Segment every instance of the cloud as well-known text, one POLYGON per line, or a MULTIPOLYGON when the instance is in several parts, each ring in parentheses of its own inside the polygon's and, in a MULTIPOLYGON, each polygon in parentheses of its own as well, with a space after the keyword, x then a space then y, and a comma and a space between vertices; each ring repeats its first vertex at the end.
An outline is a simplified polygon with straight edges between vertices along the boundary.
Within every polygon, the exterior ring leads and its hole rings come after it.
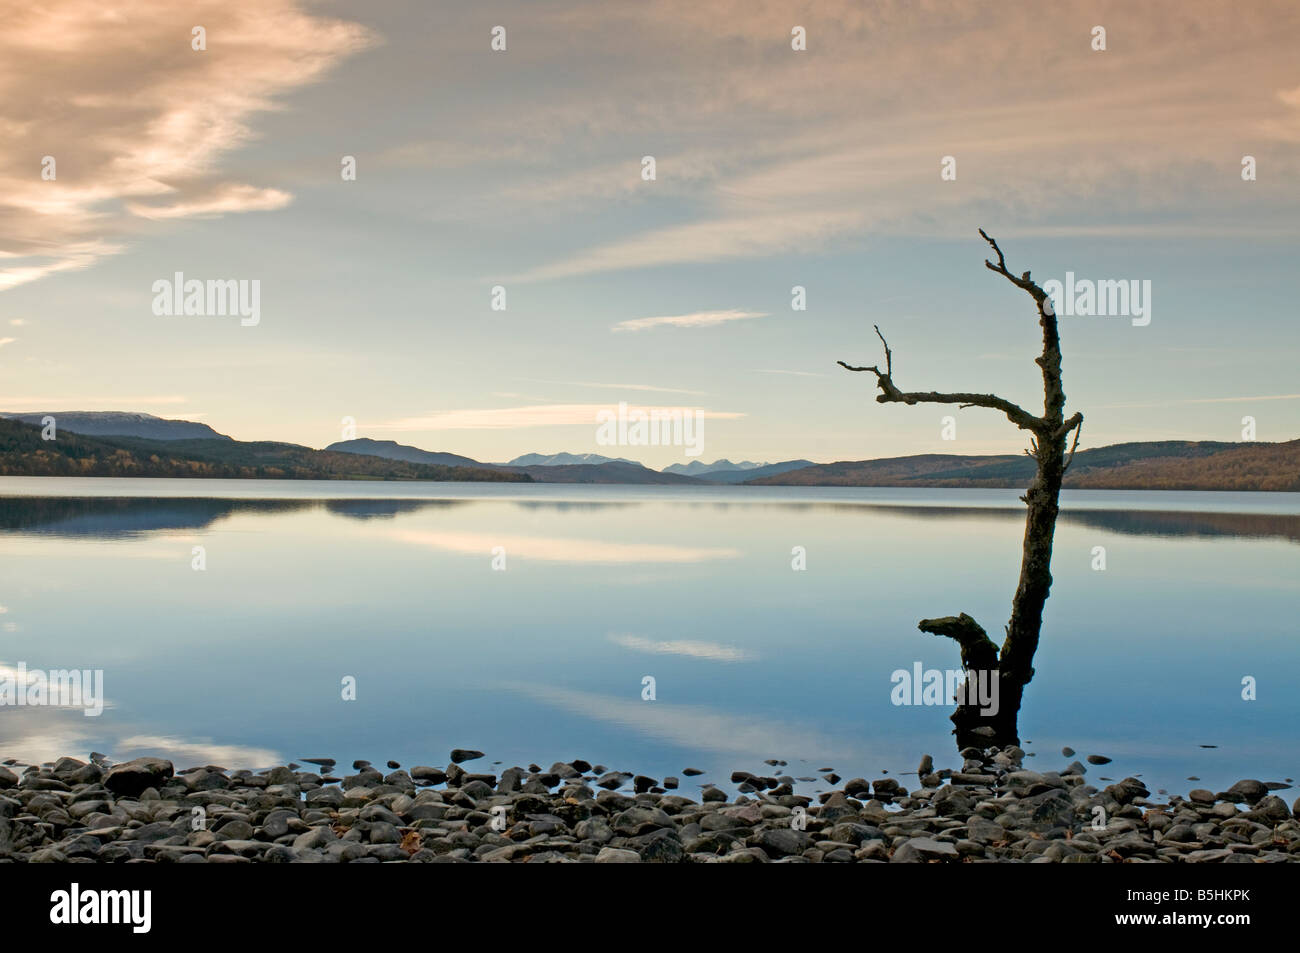
POLYGON ((801 728, 784 720, 766 719, 749 711, 736 715, 720 712, 708 706, 676 704, 660 699, 649 705, 644 701, 529 683, 510 683, 502 687, 512 692, 581 716, 607 722, 662 741, 694 750, 705 750, 753 758, 772 758, 774 752, 795 752, 801 759, 830 761, 861 755, 853 746, 828 738, 818 731, 801 728))
POLYGON ((518 281, 537 281, 619 270, 685 263, 713 262, 790 252, 811 250, 811 246, 823 246, 831 237, 862 228, 869 220, 864 212, 853 210, 819 211, 802 207, 785 213, 749 214, 737 212, 703 221, 658 229, 596 247, 549 265, 539 266, 520 275, 518 281))
POLYGON ((273 750, 239 745, 217 744, 207 740, 187 740, 171 736, 141 734, 122 738, 118 744, 118 751, 132 754, 143 751, 166 756, 175 762, 178 769, 195 766, 211 764, 231 769, 246 768, 262 768, 283 763, 278 754, 273 750))
MULTIPOLYGON (((114 707, 103 695, 103 672, 98 670, 73 668, 52 670, 29 668, 25 662, 20 662, 17 667, 0 662, 0 682, 4 682, 9 696, 4 703, 6 707, 15 705, 13 693, 20 694, 31 691, 32 686, 38 686, 43 693, 43 698, 37 708, 89 712, 96 708, 101 712, 106 708, 114 707)), ((20 631, 17 623, 6 623, 3 630, 11 632, 20 631)))
POLYGON ((726 662, 750 661, 755 657, 743 649, 718 643, 686 640, 657 641, 630 634, 610 634, 609 641, 628 649, 649 654, 670 654, 726 662))
POLYGON ((540 77, 562 69, 568 82, 512 89, 509 107, 490 84, 458 118, 458 151, 489 152, 492 141, 524 154, 497 163, 510 187, 485 195, 451 199, 479 216, 506 215, 514 222, 552 212, 557 198, 585 219, 618 218, 601 236, 566 249, 563 234, 517 271, 517 280, 538 281, 686 263, 722 262, 852 247, 871 235, 966 238, 980 222, 1008 237, 1021 235, 1149 238, 1242 235, 1282 241, 1300 234, 1295 193, 1284 186, 1300 174, 1300 94, 1290 56, 1300 38, 1300 8, 1281 1, 1230 9, 1209 0, 1157 0, 1139 5, 1113 0, 1061 3, 1030 12, 1022 5, 973 0, 957 9, 903 0, 828 0, 797 12, 777 0, 677 0, 631 5, 575 1, 517 10, 530 36, 528 68, 540 77), (584 73, 573 49, 601 49, 621 70, 584 73), (1271 175, 1244 187, 1237 160, 1254 154, 1271 175), (657 181, 637 181, 634 161, 644 151, 657 157, 657 181), (1106 23, 1112 48, 1104 53, 1090 49, 1090 25, 1106 23), (788 41, 794 21, 808 28, 808 51, 792 53, 788 41), (957 159, 957 180, 940 179, 940 160, 949 154, 957 159))
POLYGON ((1300 394, 1278 394, 1274 395, 1176 399, 1152 402, 1126 403, 1099 405, 1097 409, 1125 409, 1166 407, 1193 404, 1234 403, 1249 403, 1269 401, 1290 400, 1300 399, 1300 394))
POLYGON ((131 202, 126 207, 132 213, 146 219, 161 219, 191 217, 210 217, 232 212, 275 210, 287 206, 293 198, 289 193, 275 189, 262 189, 246 185, 226 184, 194 197, 164 205, 150 205, 131 202))
POLYGON ((118 397, 102 396, 60 397, 0 396, 0 409, 31 408, 46 410, 63 408, 64 412, 118 410, 126 412, 139 411, 142 406, 174 405, 188 402, 188 398, 179 395, 129 396, 118 397))
MULTIPOLYGON (((60 243, 56 238, 53 243, 58 250, 50 251, 43 245, 32 246, 40 250, 30 253, 10 252, 0 249, 0 291, 63 272, 76 271, 89 267, 102 257, 118 253, 126 247, 122 244, 99 241, 82 241, 68 240, 60 243), (31 264, 5 264, 7 259, 33 259, 31 264)), ((10 211, 0 204, 0 225, 11 220, 10 211)), ((61 224, 68 225, 67 219, 52 219, 52 227, 57 230, 61 224)), ((5 180, 0 175, 0 185, 5 180)))
MULTIPOLYGON (((38 764, 79 751, 85 752, 103 742, 99 719, 85 717, 80 710, 43 706, 38 708, 14 707, 6 708, 6 716, 0 723, 0 744, 6 755, 25 763, 38 764)), ((283 763, 278 754, 270 749, 214 743, 204 740, 188 740, 172 736, 138 734, 121 738, 117 745, 106 747, 113 760, 125 760, 144 751, 172 758, 178 769, 198 765, 215 764, 229 768, 261 768, 283 763)))
POLYGON ((12 343, 15 343, 18 339, 11 337, 4 337, 0 339, 0 347, 2 347, 12 343))
POLYGON ((0 290, 91 265, 103 257, 121 252, 146 221, 282 208, 290 198, 283 190, 231 181, 221 167, 228 154, 251 141, 255 117, 277 108, 282 97, 317 81, 338 62, 375 42, 375 36, 359 25, 306 12, 300 0, 212 0, 179 6, 164 0, 133 0, 110 9, 95 0, 55 0, 38 6, 5 2, 0 42, 0 290), (191 28, 198 23, 207 30, 207 50, 191 49, 191 28), (53 158, 52 178, 45 176, 45 155, 53 158))
POLYGON ((574 381, 561 381, 527 378, 522 378, 534 382, 596 389, 627 390, 647 392, 676 393, 698 396, 706 396, 707 392, 677 388, 649 385, 618 383, 605 383, 574 381))
POLYGON ((681 327, 700 327, 717 325, 733 321, 767 316, 768 312, 755 312, 735 310, 698 312, 680 315, 651 317, 626 320, 613 326, 613 331, 639 331, 654 327, 664 326, 681 327))
POLYGON ((500 535, 457 532, 430 532, 401 530, 390 533, 390 538, 409 543, 486 558, 491 555, 495 547, 504 547, 508 558, 519 558, 566 563, 607 564, 657 563, 662 564, 693 563, 738 557, 738 551, 728 548, 687 547, 661 544, 625 543, 586 539, 500 535))
MULTIPOLYGON (((500 429, 524 429, 553 426, 596 425, 598 413, 614 410, 609 404, 545 404, 508 408, 480 409, 465 409, 442 412, 420 417, 411 417, 374 425, 375 430, 420 431, 500 429)), ((629 417, 638 412, 644 413, 648 419, 653 412, 665 416, 674 413, 696 413, 701 417, 711 419, 734 419, 746 416, 742 413, 713 411, 694 408, 674 407, 628 406, 629 417)))
POLYGON ((37 764, 79 751, 89 751, 98 739, 98 727, 88 725, 98 719, 85 717, 80 710, 45 707, 6 707, 4 720, 0 720, 0 744, 6 757, 17 759, 19 763, 37 764))

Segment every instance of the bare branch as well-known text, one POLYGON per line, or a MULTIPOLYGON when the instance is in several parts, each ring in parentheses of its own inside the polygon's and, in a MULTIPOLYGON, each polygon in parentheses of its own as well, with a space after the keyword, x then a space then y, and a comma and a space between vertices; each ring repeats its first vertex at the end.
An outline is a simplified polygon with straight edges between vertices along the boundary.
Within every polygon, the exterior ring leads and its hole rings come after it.
POLYGON ((990 394, 923 392, 899 392, 887 378, 878 382, 885 392, 876 397, 879 403, 895 402, 913 405, 920 403, 956 404, 968 407, 982 407, 1001 411, 1012 422, 1022 429, 1038 432, 1044 427, 1043 421, 1012 402, 990 394), (890 388, 884 387, 887 382, 890 388))
POLYGON ((1044 385, 1044 407, 1043 420, 1048 421, 1060 421, 1064 411, 1065 395, 1061 386, 1061 361, 1059 331, 1057 317, 1050 298, 1041 286, 1034 282, 1029 271, 1017 278, 1007 267, 1004 256, 996 241, 980 228, 979 233, 996 253, 998 261, 997 265, 986 259, 985 264, 988 269, 1002 275, 1033 298, 1038 309, 1043 345, 1042 354, 1034 361, 1040 366, 1044 385))
POLYGON ((992 263, 986 260, 986 266, 1002 274, 1009 276, 1005 265, 1005 259, 1001 250, 996 241, 987 235, 981 227, 978 232, 992 248, 996 252, 998 259, 998 265, 993 267, 992 263))
POLYGON ((887 365, 886 374, 892 377, 892 352, 881 332, 878 325, 873 325, 874 330, 881 341, 885 352, 887 365))
POLYGON ((1083 419, 1081 413, 1077 413, 1066 423, 1075 429, 1073 441, 1066 460, 1062 469, 1063 474, 1068 470, 1073 461, 1075 452, 1077 448, 1081 433, 1083 419))
POLYGON ((876 398, 879 403, 893 402, 913 405, 920 403, 958 404, 960 409, 970 407, 981 407, 998 410, 1019 427, 1037 433, 1043 433, 1049 426, 1046 421, 1029 413, 1017 405, 995 395, 986 394, 925 392, 903 392, 892 382, 892 352, 878 326, 874 328, 883 345, 886 356, 886 371, 881 371, 878 366, 853 366, 841 361, 836 362, 849 371, 875 373, 881 392, 876 398))
POLYGON ((997 255, 998 261, 996 265, 986 259, 985 264, 988 269, 1004 276, 1011 282, 1029 293, 1041 304, 1042 300, 1048 297, 1044 291, 1031 279, 1031 273, 1027 270, 1022 276, 1017 277, 1010 272, 1006 265, 1003 253, 995 240, 988 236, 981 227, 978 232, 993 249, 997 255))

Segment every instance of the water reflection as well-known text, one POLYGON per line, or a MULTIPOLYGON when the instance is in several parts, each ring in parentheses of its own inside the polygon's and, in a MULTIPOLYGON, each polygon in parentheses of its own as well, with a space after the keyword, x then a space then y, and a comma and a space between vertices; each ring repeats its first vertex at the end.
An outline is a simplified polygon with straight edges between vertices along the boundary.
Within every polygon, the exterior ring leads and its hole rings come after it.
POLYGON ((68 537, 89 537, 105 539, 119 539, 148 534, 203 529, 237 512, 272 514, 300 511, 319 505, 310 501, 284 500, 243 500, 158 498, 0 497, 0 532, 37 534, 68 537))
POLYGON ((403 500, 381 499, 342 499, 325 501, 323 509, 332 514, 358 520, 390 520, 400 515, 409 514, 431 509, 450 509, 467 505, 472 501, 456 500, 403 500))
MULTIPOLYGON (((811 501, 787 502, 763 500, 747 503, 666 499, 662 501, 594 501, 423 499, 257 499, 62 497, 0 497, 0 533, 26 533, 56 536, 118 539, 183 530, 201 530, 238 514, 276 515, 320 511, 358 521, 385 520, 431 511, 450 511, 473 507, 508 506, 529 513, 610 513, 666 506, 678 511, 685 520, 698 509, 720 514, 770 509, 793 515, 813 513, 859 519, 886 517, 928 522, 970 522, 1003 523, 1024 521, 1024 508, 929 506, 811 501)), ((1062 510, 1059 523, 1099 529, 1130 536, 1269 539, 1300 543, 1300 515, 1164 510, 1062 510)), ((499 537, 425 534, 396 538, 455 551, 483 552, 503 543, 499 537)), ((564 561, 591 561, 576 549, 597 543, 574 539, 572 547, 558 544, 548 558, 564 561)), ((735 554, 705 551, 699 553, 659 554, 664 561, 716 558, 735 554)), ((543 541, 521 537, 513 540, 523 548, 538 550, 543 541)), ((661 561, 649 553, 646 561, 661 561)), ((610 553, 617 562, 621 553, 610 553)))
POLYGON ((736 557, 740 553, 732 548, 713 548, 645 543, 629 543, 587 538, 566 538, 516 535, 497 533, 406 531, 397 530, 390 535, 393 540, 447 551, 472 555, 501 552, 509 555, 554 562, 608 564, 653 563, 692 563, 736 557))
POLYGON ((665 703, 649 704, 628 698, 532 683, 514 683, 501 686, 513 693, 593 721, 629 728, 663 743, 766 760, 782 753, 797 752, 806 760, 830 760, 850 757, 855 747, 847 741, 838 740, 820 731, 792 723, 789 719, 772 719, 759 714, 737 715, 716 710, 708 706, 665 703))
MULTIPOLYGON (((426 487, 424 497, 365 485, 302 497, 222 484, 219 497, 184 496, 150 485, 140 495, 0 498, 0 665, 104 670, 110 708, 94 719, 55 709, 0 710, 0 759, 105 752, 118 759, 155 752, 181 763, 257 768, 274 759, 324 756, 439 764, 451 747, 472 747, 513 763, 583 758, 660 777, 696 766, 720 784, 736 769, 765 771, 764 759, 789 759, 791 774, 806 775, 829 763, 849 777, 911 771, 924 751, 941 758, 950 745, 950 705, 898 707, 891 700, 893 670, 955 665, 953 646, 915 630, 918 618, 965 610, 993 629, 1004 620, 1018 565, 1024 510, 1012 494, 928 492, 868 493, 727 493, 541 487, 529 500, 426 487), (340 678, 357 676, 358 702, 340 700, 340 678), (206 571, 192 571, 193 543, 206 547, 206 571), (508 571, 493 572, 492 547, 508 551, 508 571), (656 678, 657 700, 641 699, 644 677, 656 678), (806 572, 791 564, 795 545, 807 549, 806 572)), ((1202 502, 1167 493, 1134 500, 1100 495, 1061 515, 1047 628, 1023 723, 1044 768, 1057 768, 1062 745, 1116 758, 1113 770, 1171 786, 1193 773, 1218 790, 1245 776, 1296 776, 1300 714, 1300 640, 1294 624, 1300 521, 1298 502, 1220 493, 1202 502), (1245 674, 1259 678, 1258 701, 1240 698, 1245 674), (1091 552, 1104 544, 1111 568, 1093 572, 1091 552)))
POLYGON ((631 634, 612 634, 608 637, 610 642, 633 651, 649 654, 675 655, 726 662, 750 661, 756 658, 754 653, 734 646, 711 642, 687 640, 654 640, 631 634))

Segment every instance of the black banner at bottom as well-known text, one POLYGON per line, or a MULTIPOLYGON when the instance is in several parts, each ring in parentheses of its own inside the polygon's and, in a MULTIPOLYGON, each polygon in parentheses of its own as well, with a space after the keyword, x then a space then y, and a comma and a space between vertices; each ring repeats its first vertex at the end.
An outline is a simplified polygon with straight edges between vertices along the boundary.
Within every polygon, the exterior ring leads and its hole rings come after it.
POLYGON ((1110 931, 1180 939, 1194 930, 1225 941, 1262 928, 1271 932, 1291 929, 1300 866, 1245 864, 1170 867, 1157 864, 1063 865, 1044 870, 1029 864, 907 865, 848 865, 779 876, 754 872, 727 876, 646 870, 611 876, 577 870, 522 871, 519 864, 395 864, 389 869, 280 865, 226 867, 187 865, 0 864, 7 928, 22 937, 113 938, 128 944, 195 935, 195 929, 246 929, 259 940, 325 931, 331 942, 392 929, 416 939, 435 921, 488 924, 471 913, 479 906, 518 925, 569 922, 585 936, 593 925, 646 926, 649 916, 663 929, 679 914, 683 928, 696 937, 709 920, 709 891, 717 891, 731 936, 752 916, 756 929, 770 930, 774 913, 814 918, 839 905, 838 894, 870 920, 873 938, 888 929, 893 908, 900 937, 918 936, 917 916, 933 910, 935 930, 986 908, 1010 917, 1016 931, 1065 928, 1087 936, 1110 931))

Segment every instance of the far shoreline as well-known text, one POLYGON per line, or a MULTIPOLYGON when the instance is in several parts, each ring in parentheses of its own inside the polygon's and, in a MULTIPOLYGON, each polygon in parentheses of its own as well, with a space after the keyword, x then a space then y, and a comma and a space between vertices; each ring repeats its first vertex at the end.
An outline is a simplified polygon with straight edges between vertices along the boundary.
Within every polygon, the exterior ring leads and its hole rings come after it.
MULTIPOLYGON (((702 484, 698 485, 664 484, 421 481, 417 480, 338 480, 235 478, 31 476, 0 476, 0 498, 314 499, 383 500, 398 499, 528 501, 567 501, 656 502, 691 501, 781 504, 805 499, 854 505, 1023 511, 1022 488, 702 484)), ((1127 489, 1120 490, 1064 489, 1061 500, 1063 511, 1110 509, 1146 511, 1245 513, 1259 515, 1300 516, 1300 492, 1270 491, 1127 489)))

